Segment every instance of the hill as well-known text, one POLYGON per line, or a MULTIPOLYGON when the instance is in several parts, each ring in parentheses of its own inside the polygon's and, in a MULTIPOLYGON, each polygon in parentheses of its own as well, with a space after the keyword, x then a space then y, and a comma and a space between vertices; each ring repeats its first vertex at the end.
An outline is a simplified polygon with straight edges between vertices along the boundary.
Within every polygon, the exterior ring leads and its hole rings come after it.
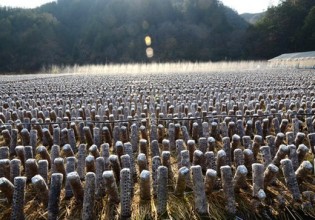
POLYGON ((254 25, 250 27, 247 33, 247 38, 245 41, 250 43, 245 45, 247 52, 244 53, 250 54, 251 58, 258 59, 270 59, 284 53, 289 53, 315 50, 315 0, 288 0, 283 2, 278 6, 269 8, 266 12, 265 16, 254 25))
POLYGON ((4 43, 0 47, 0 72, 27 70, 33 71, 45 66, 53 64, 63 65, 120 62, 174 61, 183 60, 195 61, 210 60, 235 59, 239 58, 239 45, 248 25, 239 15, 216 0, 191 1, 175 0, 93 0, 59 0, 33 10, 0 8, 0 29, 5 31, 0 33, 0 41, 4 43), (152 40, 153 58, 149 60, 146 55, 146 46, 144 40, 145 36, 150 36, 152 40))
POLYGON ((260 12, 262 13, 244 13, 239 15, 246 21, 251 24, 256 24, 265 14, 265 12, 260 12))

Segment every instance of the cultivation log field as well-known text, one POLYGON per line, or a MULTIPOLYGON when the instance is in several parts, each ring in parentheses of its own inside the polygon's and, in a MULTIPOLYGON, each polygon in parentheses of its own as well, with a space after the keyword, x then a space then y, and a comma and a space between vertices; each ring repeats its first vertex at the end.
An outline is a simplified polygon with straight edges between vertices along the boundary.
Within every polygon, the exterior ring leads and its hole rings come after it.
POLYGON ((0 219, 292 219, 315 219, 315 184, 314 171, 315 137, 315 71, 299 69, 263 69, 210 72, 172 72, 128 74, 109 73, 16 75, 0 76, 0 219))

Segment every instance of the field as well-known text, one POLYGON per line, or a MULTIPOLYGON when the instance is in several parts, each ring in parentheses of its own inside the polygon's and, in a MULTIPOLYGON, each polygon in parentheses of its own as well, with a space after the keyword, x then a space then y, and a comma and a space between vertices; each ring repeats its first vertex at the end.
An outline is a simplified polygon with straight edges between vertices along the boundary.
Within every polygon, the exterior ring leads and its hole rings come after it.
POLYGON ((0 219, 183 219, 315 219, 315 187, 314 170, 315 138, 315 70, 308 70, 289 68, 274 68, 263 62, 233 63, 221 63, 217 65, 187 63, 168 64, 91 66, 64 68, 54 67, 47 74, 19 75, 0 76, 0 219))

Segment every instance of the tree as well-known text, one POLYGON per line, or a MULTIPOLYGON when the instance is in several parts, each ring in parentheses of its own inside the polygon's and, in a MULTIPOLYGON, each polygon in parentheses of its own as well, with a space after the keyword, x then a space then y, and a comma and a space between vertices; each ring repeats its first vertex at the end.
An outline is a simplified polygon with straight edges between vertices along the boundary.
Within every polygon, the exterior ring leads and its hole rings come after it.
POLYGON ((304 45, 303 43, 304 48, 302 49, 307 50, 315 50, 315 6, 313 7, 312 7, 307 16, 305 19, 304 24, 302 28, 302 33, 301 35, 304 41, 304 45))

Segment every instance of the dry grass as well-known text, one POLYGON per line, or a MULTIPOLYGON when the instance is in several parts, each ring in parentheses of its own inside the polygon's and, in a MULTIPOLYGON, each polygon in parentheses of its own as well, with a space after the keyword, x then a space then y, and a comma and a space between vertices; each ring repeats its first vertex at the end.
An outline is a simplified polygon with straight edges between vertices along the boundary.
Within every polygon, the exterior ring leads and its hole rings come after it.
POLYGON ((146 63, 138 64, 140 63, 130 64, 117 64, 95 65, 90 65, 78 66, 78 65, 63 67, 54 66, 48 71, 49 73, 78 74, 114 74, 112 75, 123 74, 139 75, 146 74, 158 74, 185 73, 194 73, 217 72, 253 70, 257 69, 270 68, 274 67, 266 61, 222 61, 220 62, 185 62, 163 63, 146 63))
MULTIPOLYGON (((199 216, 194 209, 194 195, 193 191, 187 191, 183 197, 176 197, 173 192, 177 176, 177 165, 175 155, 171 155, 171 166, 174 177, 169 183, 169 196, 167 208, 167 212, 162 216, 157 216, 156 205, 156 199, 152 196, 150 201, 142 201, 140 198, 140 192, 139 185, 136 181, 134 188, 134 194, 132 202, 132 214, 131 219, 139 220, 160 219, 190 219, 194 220, 203 219, 234 219, 235 217, 229 215, 225 210, 225 199, 222 190, 214 190, 211 194, 207 195, 209 208, 209 215, 205 216, 199 216)), ((294 218, 298 219, 302 216, 309 216, 315 218, 315 210, 309 208, 305 209, 301 209, 301 203, 292 203, 292 197, 284 183, 284 178, 279 174, 276 185, 268 187, 265 191, 267 195, 266 200, 262 203, 252 197, 252 189, 243 190, 235 195, 237 210, 236 216, 242 219, 268 219, 277 216, 277 219, 289 219, 294 218)), ((47 210, 37 200, 35 191, 32 189, 32 185, 28 185, 25 198, 26 202, 24 210, 27 219, 47 219, 48 215, 47 210)), ((64 199, 65 189, 61 190, 61 201, 60 206, 59 219, 81 219, 81 214, 82 204, 78 204, 74 198, 67 200, 64 199)), ((100 200, 95 202, 95 217, 98 219, 119 219, 120 209, 118 205, 108 203, 108 197, 106 196, 100 200)), ((312 176, 300 185, 301 191, 315 191, 315 180, 312 176)), ((0 204, 0 219, 8 219, 11 211, 10 205, 3 201, 0 204)), ((222 142, 217 142, 218 149, 222 149, 222 142)), ((309 153, 306 157, 310 160, 314 157, 309 153)), ((148 157, 149 167, 151 167, 151 155, 148 157)), ((252 183, 249 175, 248 180, 249 187, 252 183)), ((262 160, 260 153, 257 160, 262 160)))

